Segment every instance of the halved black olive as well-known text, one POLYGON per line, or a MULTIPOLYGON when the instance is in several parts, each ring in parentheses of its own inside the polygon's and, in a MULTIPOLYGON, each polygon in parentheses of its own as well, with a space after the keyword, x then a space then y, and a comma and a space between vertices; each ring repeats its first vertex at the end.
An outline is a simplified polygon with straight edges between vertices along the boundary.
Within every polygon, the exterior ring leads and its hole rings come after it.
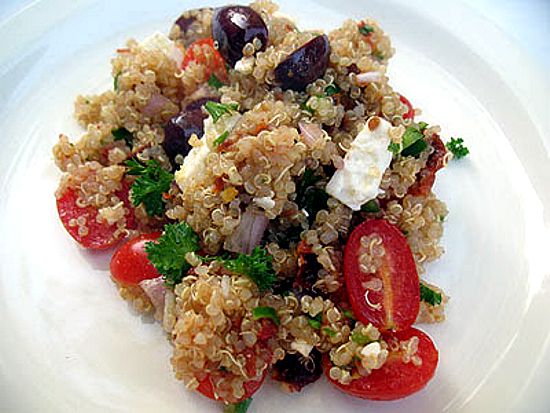
POLYGON ((299 353, 287 353, 283 359, 276 362, 273 368, 272 378, 285 384, 290 392, 294 392, 299 391, 307 385, 316 381, 322 375, 322 354, 314 347, 307 358, 299 353))
POLYGON ((321 35, 314 38, 295 51, 279 64, 275 69, 275 79, 280 84, 283 89, 292 89, 298 91, 303 91, 306 86, 322 76, 325 72, 329 62, 330 48, 328 37, 325 35, 321 35))
POLYGON ((246 6, 238 6, 234 5, 215 9, 212 19, 212 33, 213 39, 218 43, 218 49, 220 53, 232 67, 243 57, 243 48, 247 43, 251 43, 255 37, 260 40, 262 45, 260 50, 265 50, 268 40, 268 30, 266 24, 258 13, 251 8, 246 6))
POLYGON ((200 138, 204 135, 203 121, 207 116, 202 110, 202 106, 208 101, 219 101, 218 97, 205 97, 196 100, 190 103, 177 115, 171 118, 164 126, 165 137, 162 145, 170 161, 174 168, 176 167, 175 158, 178 154, 184 156, 188 154, 191 149, 188 141, 192 134, 196 134, 200 138))

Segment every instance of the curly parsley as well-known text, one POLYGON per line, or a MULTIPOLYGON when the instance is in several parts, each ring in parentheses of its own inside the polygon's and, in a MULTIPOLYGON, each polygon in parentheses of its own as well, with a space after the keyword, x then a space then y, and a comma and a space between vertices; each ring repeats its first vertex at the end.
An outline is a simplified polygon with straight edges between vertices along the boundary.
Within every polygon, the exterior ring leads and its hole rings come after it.
POLYGON ((163 214, 164 210, 164 203, 163 194, 168 191, 174 178, 173 174, 163 169, 157 161, 153 160, 149 160, 145 165, 135 159, 131 159, 125 162, 129 169, 126 174, 138 176, 131 188, 131 200, 133 205, 136 206, 143 204, 148 215, 151 216, 159 216, 163 214))
POLYGON ((280 325, 280 319, 275 309, 271 307, 267 306, 258 306, 260 307, 255 307, 252 311, 253 318, 256 320, 263 319, 261 318, 266 318, 272 320, 276 325, 280 325))
POLYGON ((422 283, 420 283, 420 295, 421 301, 423 301, 433 306, 441 304, 442 300, 442 295, 438 292, 433 289, 422 283))
POLYGON ((246 413, 252 401, 252 398, 248 398, 238 403, 232 404, 226 404, 224 408, 223 413, 246 413))
POLYGON ((208 85, 216 89, 218 89, 224 85, 214 74, 211 74, 209 79, 208 80, 208 85))
POLYGON ((157 270, 164 278, 166 285, 172 287, 181 282, 184 275, 189 269, 190 265, 186 260, 185 255, 189 252, 195 252, 200 248, 198 235, 194 232, 188 224, 184 222, 174 224, 169 224, 165 226, 163 234, 157 241, 153 241, 146 243, 145 249, 148 257, 157 270))
POLYGON ((468 155, 469 154, 469 150, 465 145, 464 147, 464 142, 462 138, 451 138, 451 140, 445 145, 448 150, 453 154, 455 159, 460 159, 468 155))
POLYGON ((276 280, 276 275, 272 265, 272 256, 268 254, 266 250, 256 246, 250 255, 244 254, 239 254, 235 259, 220 259, 227 270, 246 276, 256 283, 261 292, 268 290, 271 288, 276 280))

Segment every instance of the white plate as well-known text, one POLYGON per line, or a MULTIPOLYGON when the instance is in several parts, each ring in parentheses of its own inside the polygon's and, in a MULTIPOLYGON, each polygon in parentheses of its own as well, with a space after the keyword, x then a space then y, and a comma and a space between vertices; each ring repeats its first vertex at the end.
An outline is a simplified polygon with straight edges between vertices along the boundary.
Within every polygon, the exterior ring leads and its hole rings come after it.
MULTIPOLYGON (((446 324, 425 327, 439 347, 441 361, 436 375, 426 389, 403 401, 376 403, 349 398, 321 380, 297 395, 287 396, 270 383, 255 396, 252 412, 294 412, 431 412, 548 411, 550 397, 545 387, 550 380, 549 327, 550 302, 548 252, 550 191, 548 101, 550 91, 545 78, 499 32, 463 6, 432 1, 410 6, 412 2, 375 0, 363 1, 282 2, 284 12, 297 17, 303 27, 334 28, 348 17, 374 16, 391 36, 398 53, 390 64, 390 78, 394 86, 425 112, 421 119, 442 125, 444 137, 463 136, 471 150, 470 158, 452 164, 438 176, 436 191, 448 204, 450 212, 444 238, 447 254, 429 269, 429 277, 445 287, 451 296, 446 324)), ((169 363, 170 347, 157 325, 145 323, 120 299, 108 277, 108 255, 83 251, 65 233, 57 217, 53 194, 59 177, 51 158, 51 148, 61 131, 76 137, 80 131, 72 118, 72 102, 77 93, 95 93, 111 85, 109 57, 130 36, 141 38, 154 30, 167 31, 181 10, 204 4, 200 2, 86 1, 53 0, 36 2, 0 24, 0 143, 0 246, 1 386, 0 410, 14 412, 42 411, 217 412, 220 406, 186 390, 173 377, 169 363)))

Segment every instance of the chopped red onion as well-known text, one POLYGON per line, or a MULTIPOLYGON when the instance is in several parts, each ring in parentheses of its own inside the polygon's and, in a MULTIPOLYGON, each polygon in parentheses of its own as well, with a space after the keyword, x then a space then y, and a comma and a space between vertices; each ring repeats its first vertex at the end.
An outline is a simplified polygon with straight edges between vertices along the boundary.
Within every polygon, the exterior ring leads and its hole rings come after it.
POLYGON ((268 224, 268 219, 264 213, 259 211, 252 211, 249 209, 242 214, 240 223, 239 224, 231 235, 226 241, 224 246, 229 251, 248 254, 252 253, 253 249, 260 244, 261 241, 268 224))
POLYGON ((323 139, 323 131, 319 125, 315 123, 307 123, 300 121, 298 125, 302 137, 307 146, 313 147, 318 140, 323 139))
POLYGON ((169 99, 159 94, 154 94, 150 99, 146 106, 143 108, 142 113, 148 116, 154 116, 160 113, 164 107, 166 105, 170 103, 169 99))
POLYGON ((164 308, 164 302, 165 298, 166 290, 163 277, 156 277, 158 278, 144 280, 139 283, 139 285, 150 299, 155 309, 155 314, 162 315, 164 308))

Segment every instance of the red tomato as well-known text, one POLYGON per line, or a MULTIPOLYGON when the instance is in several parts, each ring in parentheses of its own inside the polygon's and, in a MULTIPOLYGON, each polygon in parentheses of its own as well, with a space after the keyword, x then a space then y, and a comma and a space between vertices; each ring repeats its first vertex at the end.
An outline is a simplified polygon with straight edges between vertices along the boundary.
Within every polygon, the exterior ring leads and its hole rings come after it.
POLYGON ((392 349, 392 344, 397 347, 397 342, 407 340, 414 336, 418 337, 419 341, 417 355, 421 359, 421 364, 417 366, 412 362, 405 363, 402 358, 403 350, 391 350, 385 363, 380 369, 373 370, 368 376, 356 379, 346 386, 330 378, 329 371, 333 365, 326 354, 323 359, 324 371, 330 382, 342 391, 356 397, 373 400, 394 400, 408 396, 422 389, 430 380, 433 376, 438 363, 438 352, 429 336, 417 329, 411 328, 383 337, 392 349))
POLYGON ((348 296, 352 307, 357 318, 364 323, 371 323, 382 331, 393 330, 397 331, 406 329, 411 326, 416 319, 419 311, 420 299, 420 292, 419 279, 412 253, 405 237, 397 227, 382 219, 365 221, 355 228, 348 239, 344 253, 344 274, 348 296), (361 239, 376 234, 382 241, 381 246, 384 250, 384 254, 380 259, 380 268, 374 273, 364 273, 360 267, 360 256, 366 252, 368 247, 362 246, 361 239))
MULTIPOLYGON (((247 360, 245 366, 246 372, 250 378, 255 375, 257 352, 259 350, 260 357, 270 366, 271 362, 272 354, 266 347, 265 341, 259 340, 255 346, 256 352, 249 348, 245 349, 243 353, 247 360)), ((230 400, 222 400, 223 402, 230 403, 237 403, 251 397, 261 386, 265 380, 268 372, 268 368, 266 368, 260 377, 246 381, 243 385, 245 392, 242 398, 230 400)), ((214 393, 214 387, 212 383, 212 374, 209 374, 206 378, 199 382, 197 390, 199 392, 205 396, 214 400, 218 400, 214 393)), ((232 373, 217 371, 215 381, 232 373)))
MULTIPOLYGON (((59 216, 65 228, 74 239, 81 245, 86 248, 99 250, 108 248, 116 243, 121 238, 113 236, 117 226, 97 221, 98 210, 95 207, 89 206, 82 208, 77 205, 78 193, 74 188, 68 188, 56 202, 59 216), (70 225, 71 220, 80 218, 79 217, 85 218, 88 231, 87 235, 80 235, 78 229, 80 227, 70 225)), ((129 194, 130 184, 124 180, 121 189, 115 193, 123 202, 125 207, 130 211, 126 216, 126 225, 128 229, 134 229, 137 227, 134 213, 134 209, 129 199, 129 194)))
POLYGON ((160 276, 157 270, 149 260, 146 253, 145 248, 146 243, 157 240, 161 235, 160 231, 155 233, 143 234, 130 240, 121 246, 114 254, 111 260, 110 266, 110 270, 113 278, 119 282, 126 285, 137 284, 143 280, 156 278, 160 276))
POLYGON ((408 99, 401 95, 399 95, 400 97, 399 96, 400 101, 408 107, 408 111, 403 115, 403 119, 413 119, 415 115, 414 109, 412 105, 408 99))
POLYGON ((193 61, 194 61, 205 66, 207 71, 206 75, 207 79, 213 74, 222 82, 227 80, 227 71, 225 61, 219 52, 214 47, 214 40, 210 37, 205 39, 201 39, 194 42, 187 48, 182 64, 182 68, 184 69, 193 61), (206 54, 204 48, 210 49, 211 53, 206 54))

